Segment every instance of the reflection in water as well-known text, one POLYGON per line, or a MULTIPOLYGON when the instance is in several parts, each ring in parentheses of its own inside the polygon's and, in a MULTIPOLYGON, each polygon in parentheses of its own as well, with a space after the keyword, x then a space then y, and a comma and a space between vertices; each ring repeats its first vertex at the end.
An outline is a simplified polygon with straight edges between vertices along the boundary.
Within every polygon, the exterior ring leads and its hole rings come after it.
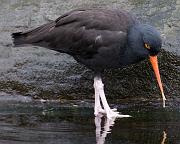
POLYGON ((103 115, 99 115, 95 117, 96 133, 96 144, 103 144, 105 143, 105 139, 108 133, 112 133, 111 132, 110 126, 111 128, 114 124, 115 118, 111 119, 109 119, 105 117, 104 116, 105 121, 104 123, 104 127, 101 127, 103 115))
MULTIPOLYGON (((95 120, 96 132, 96 144, 104 144, 105 142, 105 141, 107 134, 111 133, 111 129, 112 131, 111 127, 113 127, 115 123, 115 119, 117 118, 111 119, 106 118, 108 117, 103 117, 103 115, 99 114, 100 115, 96 116, 94 122, 95 120)), ((166 144, 167 139, 167 135, 166 131, 163 131, 162 139, 160 143, 161 144, 166 144)))
POLYGON ((180 129, 180 111, 176 110, 152 109, 148 107, 147 109, 139 111, 134 108, 127 111, 123 111, 123 113, 128 113, 134 117, 128 118, 114 119, 110 120, 102 115, 100 115, 94 119, 93 112, 93 108, 77 107, 73 107, 70 105, 61 105, 58 103, 52 102, 54 103, 41 103, 37 102, 27 103, 12 103, 10 102, 6 103, 0 101, 0 144, 41 144, 96 144, 156 144, 180 144, 180 137, 179 133, 180 129), (96 134, 95 130, 94 126, 96 126, 96 134))
POLYGON ((165 144, 167 138, 167 134, 166 131, 163 131, 163 138, 161 142, 161 144, 165 144))

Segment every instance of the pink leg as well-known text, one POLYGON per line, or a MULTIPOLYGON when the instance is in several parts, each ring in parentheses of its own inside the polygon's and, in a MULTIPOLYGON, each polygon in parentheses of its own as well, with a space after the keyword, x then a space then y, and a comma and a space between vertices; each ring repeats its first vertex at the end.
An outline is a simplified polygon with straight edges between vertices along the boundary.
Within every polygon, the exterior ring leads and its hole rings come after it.
POLYGON ((94 111, 95 109, 94 114, 97 115, 99 113, 105 113, 107 116, 107 118, 111 119, 115 117, 131 117, 128 115, 120 115, 119 112, 118 113, 116 109, 111 109, 109 106, 105 96, 104 90, 104 86, 102 82, 101 77, 95 77, 94 80, 95 96, 95 104, 94 111), (104 109, 102 109, 100 102, 101 99, 102 103, 104 109))

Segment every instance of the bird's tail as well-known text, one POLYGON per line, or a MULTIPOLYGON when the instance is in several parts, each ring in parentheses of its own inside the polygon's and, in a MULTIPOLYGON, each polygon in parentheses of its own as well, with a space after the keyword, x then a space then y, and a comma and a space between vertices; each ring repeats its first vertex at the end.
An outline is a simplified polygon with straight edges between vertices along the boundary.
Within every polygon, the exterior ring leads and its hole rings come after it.
POLYGON ((22 33, 24 32, 18 32, 16 33, 12 33, 13 42, 14 46, 20 46, 24 44, 27 44, 27 39, 25 34, 22 33))
POLYGON ((53 28, 55 24, 54 25, 54 21, 53 21, 49 23, 48 23, 37 28, 26 32, 22 32, 12 33, 11 37, 12 36, 14 46, 20 46, 28 44, 32 45, 36 45, 37 43, 37 46, 39 42, 41 42, 51 29, 52 28, 53 28))

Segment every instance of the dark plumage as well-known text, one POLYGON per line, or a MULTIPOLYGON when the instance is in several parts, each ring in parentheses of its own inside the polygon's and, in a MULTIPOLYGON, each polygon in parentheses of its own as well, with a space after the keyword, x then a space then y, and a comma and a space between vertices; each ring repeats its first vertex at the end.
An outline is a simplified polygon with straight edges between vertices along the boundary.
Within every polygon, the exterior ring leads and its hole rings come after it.
MULTIPOLYGON (((14 45, 17 46, 27 44, 39 46, 54 50, 62 53, 66 53, 74 57, 74 59, 83 64, 97 73, 101 73, 104 69, 113 68, 117 68, 129 65, 138 62, 147 58, 150 56, 154 60, 153 56, 156 56, 160 50, 161 46, 161 39, 159 34, 154 27, 140 23, 137 19, 127 12, 119 10, 95 9, 77 9, 69 12, 61 16, 54 21, 50 22, 35 29, 30 31, 25 32, 13 33, 12 36, 14 40, 14 45)), ((160 79, 159 73, 155 72, 161 89, 162 94, 163 92, 162 85, 160 79)), ((155 66, 157 64, 157 60, 155 60, 155 66)), ((100 80, 97 77, 96 81, 100 80)), ((156 70, 158 67, 156 66, 156 70)))
MULTIPOLYGON (((63 15, 54 21, 27 32, 13 33, 14 45, 29 44, 45 47, 59 52, 66 53, 71 55, 79 62, 96 71, 101 71, 106 68, 116 68, 140 61, 148 57, 149 52, 144 48, 143 37, 145 40, 149 37, 152 39, 146 40, 150 43, 156 41, 153 37, 154 33, 160 40, 159 35, 158 35, 155 30, 152 32, 148 30, 154 29, 146 25, 142 25, 132 16, 128 13, 124 11, 116 10, 94 9, 78 9, 70 12, 63 15)), ((160 41, 158 41, 156 51, 157 54, 161 45, 160 41)))

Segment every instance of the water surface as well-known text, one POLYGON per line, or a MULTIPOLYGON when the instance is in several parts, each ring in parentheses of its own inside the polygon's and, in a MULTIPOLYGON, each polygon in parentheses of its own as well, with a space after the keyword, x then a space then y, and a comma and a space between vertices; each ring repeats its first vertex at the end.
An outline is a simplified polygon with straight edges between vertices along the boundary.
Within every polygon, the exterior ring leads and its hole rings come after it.
POLYGON ((63 104, 56 101, 52 102, 48 102, 32 101, 28 99, 21 101, 16 101, 8 99, 8 101, 1 100, 0 105, 0 143, 7 144, 79 144, 142 144, 168 144, 166 143, 175 144, 180 144, 180 114, 179 110, 168 108, 164 109, 159 107, 157 109, 153 106, 138 106, 126 108, 119 107, 119 111, 120 111, 124 114, 130 114, 133 118, 125 118, 113 120, 108 120, 104 117, 94 117, 93 112, 92 103, 88 101, 73 101, 63 104))

